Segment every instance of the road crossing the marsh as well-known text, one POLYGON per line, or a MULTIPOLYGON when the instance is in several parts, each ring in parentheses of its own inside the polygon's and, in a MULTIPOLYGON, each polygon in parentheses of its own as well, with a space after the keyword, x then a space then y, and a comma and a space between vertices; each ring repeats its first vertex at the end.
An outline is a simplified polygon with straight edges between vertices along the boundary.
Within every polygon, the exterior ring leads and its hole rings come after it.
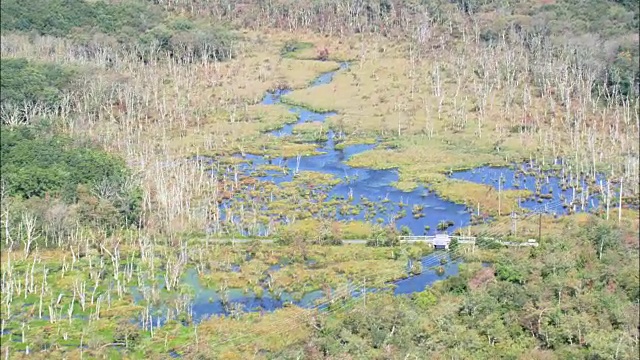
MULTIPOLYGON (((440 234, 433 236, 399 236, 399 243, 407 243, 411 244, 416 243, 426 243, 438 247, 448 248, 452 240, 456 241, 460 244, 468 244, 475 245, 478 240, 476 237, 470 236, 452 236, 445 234, 440 234)), ((275 243, 277 239, 257 239, 235 238, 218 238, 214 239, 209 239, 208 242, 220 243, 243 244, 259 241, 261 243, 268 244, 275 243)), ((504 246, 525 247, 536 247, 540 244, 534 240, 530 240, 526 242, 512 242, 502 241, 492 238, 484 238, 481 240, 496 242, 504 246)), ((362 239, 346 239, 341 241, 343 245, 365 245, 372 240, 362 239)))

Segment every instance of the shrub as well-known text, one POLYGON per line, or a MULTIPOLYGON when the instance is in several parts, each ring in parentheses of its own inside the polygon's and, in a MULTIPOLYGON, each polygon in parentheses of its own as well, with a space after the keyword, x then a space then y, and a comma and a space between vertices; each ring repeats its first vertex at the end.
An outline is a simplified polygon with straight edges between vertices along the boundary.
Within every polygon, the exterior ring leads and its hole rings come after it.
POLYGON ((393 224, 390 224, 384 227, 380 226, 375 227, 372 235, 372 239, 368 240, 366 244, 368 246, 397 246, 399 243, 398 232, 393 224))
POLYGON ((160 59, 168 55, 175 60, 190 62, 202 57, 220 60, 232 58, 233 36, 225 29, 214 27, 205 22, 198 23, 185 19, 171 19, 160 8, 145 2, 133 1, 113 2, 73 0, 34 0, 26 2, 20 2, 16 0, 7 0, 2 2, 2 18, 0 25, 1 31, 28 31, 46 35, 71 38, 77 43, 84 45, 88 54, 94 53, 94 40, 99 39, 104 47, 112 46, 111 38, 125 51, 133 52, 142 60, 148 60, 153 57, 160 59), (93 37, 102 33, 107 37, 93 37))
POLYGON ((21 126, 11 128, 3 124, 0 152, 1 157, 0 178, 10 196, 26 199, 32 198, 57 197, 64 199, 67 204, 77 204, 82 221, 97 226, 102 226, 108 229, 138 223, 142 197, 141 190, 129 182, 130 173, 122 159, 111 155, 88 144, 79 144, 64 136, 48 133, 44 130, 33 127, 21 126))
POLYGON ((425 290, 414 294, 413 296, 413 300, 420 309, 426 310, 428 309, 437 303, 437 298, 429 288, 425 290))
MULTIPOLYGON (((16 59, 6 58, 0 60, 0 116, 3 122, 7 121, 9 116, 13 115, 14 110, 22 111, 26 106, 30 108, 37 106, 50 110, 54 110, 58 107, 63 93, 70 85, 74 77, 74 71, 58 65, 34 63, 23 59, 16 59)), ((17 120, 23 120, 22 116, 17 120)))
POLYGON ((325 61, 329 59, 329 52, 327 48, 326 47, 319 50, 318 49, 318 54, 317 59, 321 61, 325 61))
POLYGON ((524 274, 518 269, 514 266, 506 264, 496 264, 496 276, 499 280, 504 281, 510 282, 518 284, 524 284, 526 279, 524 274))

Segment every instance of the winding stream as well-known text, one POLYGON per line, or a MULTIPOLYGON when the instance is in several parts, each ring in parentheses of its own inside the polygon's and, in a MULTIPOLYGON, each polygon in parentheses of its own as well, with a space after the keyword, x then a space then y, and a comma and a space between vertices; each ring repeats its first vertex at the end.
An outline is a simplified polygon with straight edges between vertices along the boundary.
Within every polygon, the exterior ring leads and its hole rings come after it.
MULTIPOLYGON (((407 226, 413 234, 435 234, 438 223, 444 220, 451 221, 454 225, 453 229, 468 225, 471 219, 470 211, 463 205, 444 200, 421 186, 410 192, 400 190, 391 185, 399 179, 398 170, 378 170, 362 168, 354 168, 344 163, 353 156, 375 148, 378 145, 354 145, 336 150, 334 132, 329 129, 326 142, 319 144, 318 150, 322 155, 300 157, 299 163, 297 158, 266 158, 262 156, 248 154, 243 157, 250 162, 254 169, 262 165, 271 164, 280 166, 289 170, 285 176, 279 171, 267 171, 265 176, 255 176, 260 180, 273 182, 277 184, 292 181, 296 168, 299 172, 308 171, 330 174, 342 181, 331 189, 327 198, 352 198, 351 205, 363 205, 364 201, 376 202, 379 210, 383 205, 386 215, 377 215, 388 225, 390 216, 398 212, 398 203, 404 203, 407 215, 394 221, 399 228, 407 226), (422 217, 416 220, 411 213, 411 207, 416 204, 423 206, 422 217), (429 226, 430 230, 425 232, 425 226, 429 226)), ((292 135, 293 128, 297 125, 308 122, 324 122, 327 118, 337 114, 333 112, 319 113, 301 107, 288 105, 289 111, 298 115, 298 121, 294 124, 289 124, 280 129, 270 132, 272 136, 280 137, 292 135)), ((279 90, 267 93, 262 102, 265 105, 281 104, 281 97, 291 92, 290 90, 279 90)), ((320 75, 310 86, 312 87, 330 84, 337 70, 320 75)), ((361 211, 357 214, 337 215, 337 220, 365 220, 365 211, 361 211)), ((342 63, 339 71, 347 71, 348 63, 342 63)))
MULTIPOLYGON (((243 169, 247 174, 263 165, 272 164, 288 169, 286 176, 280 171, 266 171, 253 177, 278 184, 292 181, 295 171, 310 171, 330 174, 342 181, 330 190, 328 198, 352 199, 351 204, 359 207, 358 213, 337 214, 337 220, 365 220, 366 208, 362 202, 372 202, 376 204, 377 213, 368 219, 372 221, 379 219, 386 224, 400 211, 398 204, 403 202, 406 215, 395 219, 397 228, 408 227, 414 235, 434 235, 438 230, 438 224, 444 220, 453 224, 446 230, 451 231, 469 225, 474 209, 442 199, 422 186, 407 192, 398 189, 391 185, 399 179, 397 170, 379 170, 349 167, 345 162, 353 156, 372 149, 379 145, 358 145, 348 146, 343 149, 336 149, 334 132, 329 129, 327 141, 318 144, 319 155, 296 158, 270 158, 247 154, 243 158, 249 163, 243 169), (420 205, 423 209, 419 218, 412 216, 412 205, 420 205)), ((595 183, 586 181, 587 176, 580 177, 575 174, 561 174, 562 179, 550 172, 543 172, 531 164, 522 164, 509 168, 484 167, 450 174, 451 179, 468 181, 492 186, 497 190, 527 189, 537 194, 533 198, 521 199, 520 207, 545 211, 550 213, 563 214, 569 211, 588 211, 598 207, 601 201, 594 191, 606 187, 603 177, 597 176, 595 183)), ((288 106, 289 111, 298 115, 298 121, 270 133, 275 137, 291 136, 295 125, 311 122, 323 122, 336 112, 320 113, 298 106, 288 106)), ((348 71, 348 64, 343 62, 339 70, 321 74, 309 87, 328 85, 338 71, 348 71)), ((291 92, 290 90, 279 90, 267 93, 261 104, 266 105, 282 104, 281 97, 291 92)), ((266 235, 258 231, 259 236, 266 235)))
MULTIPOLYGON (((242 289, 232 288, 223 293, 204 285, 200 282, 199 275, 195 269, 191 268, 184 275, 182 281, 194 291, 189 311, 192 318, 196 323, 216 316, 228 316, 245 312, 270 312, 288 306, 293 305, 305 308, 327 309, 332 302, 331 299, 337 300, 341 298, 350 297, 356 298, 363 294, 362 283, 348 283, 344 286, 333 290, 329 294, 322 290, 316 290, 304 293, 291 293, 282 291, 270 292, 265 284, 263 284, 264 293, 260 294, 242 289)), ((460 260, 451 258, 449 253, 445 251, 436 251, 420 259, 422 270, 419 274, 406 273, 408 277, 391 282, 389 287, 383 288, 367 288, 366 293, 372 293, 384 290, 393 290, 394 295, 403 295, 421 291, 435 282, 458 274, 460 260)), ((151 308, 154 326, 162 326, 167 320, 167 312, 172 310, 168 301, 151 308)), ((144 297, 142 293, 148 289, 133 288, 132 294, 136 302, 142 301, 144 297)), ((280 271, 279 266, 267 272, 280 271)), ((160 281, 160 289, 165 288, 160 281)))
MULTIPOLYGON (((330 189, 329 198, 353 198, 352 203, 356 205, 369 201, 384 205, 392 216, 399 211, 398 202, 406 203, 407 215, 395 220, 398 227, 406 226, 415 234, 435 234, 439 222, 446 220, 453 223, 450 231, 470 224, 472 209, 442 199, 422 186, 411 192, 402 191, 390 185, 398 180, 398 172, 394 170, 378 170, 350 167, 344 163, 351 157, 376 147, 378 145, 355 145, 336 150, 334 132, 329 129, 327 142, 319 143, 318 150, 323 154, 296 159, 272 158, 248 154, 242 157, 247 161, 242 169, 247 174, 266 164, 278 165, 289 170, 286 175, 281 171, 267 171, 256 177, 263 181, 270 181, 278 184, 293 180, 295 171, 311 171, 330 174, 343 181, 330 189), (412 205, 422 205, 424 217, 416 219, 411 214, 412 205), (429 226, 430 230, 426 231, 424 226, 429 226)), ((549 213, 564 214, 570 207, 575 211, 588 211, 599 206, 599 197, 589 190, 589 183, 570 174, 561 179, 534 169, 530 164, 512 168, 498 168, 484 167, 451 174, 451 178, 485 184, 504 189, 528 189, 538 193, 534 198, 522 199, 520 206, 527 209, 547 207, 549 213)), ((287 293, 281 293, 277 296, 267 291, 260 295, 238 289, 230 289, 223 299, 217 291, 201 286, 196 271, 188 271, 184 281, 196 291, 191 310, 194 319, 198 321, 210 316, 228 315, 236 311, 271 311, 282 307, 288 303, 303 307, 318 307, 316 302, 326 296, 320 290, 307 293, 297 298, 287 293)), ((422 273, 395 282, 394 294, 399 295, 421 291, 436 281, 458 273, 458 261, 449 261, 448 254, 437 251, 422 259, 422 273), (439 274, 434 269, 442 259, 446 259, 439 274)), ((272 137, 290 136, 295 125, 307 122, 323 122, 335 113, 319 113, 297 106, 289 106, 289 111, 298 114, 298 121, 271 132, 272 137)), ((290 90, 277 90, 266 94, 261 104, 268 105, 281 104, 281 96, 288 94, 290 90)), ((330 83, 337 71, 332 71, 319 76, 310 86, 320 86, 330 83)), ((337 215, 339 220, 365 220, 365 214, 362 210, 357 214, 337 215)), ((348 71, 348 64, 343 63, 338 71, 348 71)), ((351 296, 359 296, 360 290, 349 290, 351 296)), ((278 265, 268 271, 279 271, 278 265)), ((385 217, 384 222, 388 223, 389 219, 385 217)))

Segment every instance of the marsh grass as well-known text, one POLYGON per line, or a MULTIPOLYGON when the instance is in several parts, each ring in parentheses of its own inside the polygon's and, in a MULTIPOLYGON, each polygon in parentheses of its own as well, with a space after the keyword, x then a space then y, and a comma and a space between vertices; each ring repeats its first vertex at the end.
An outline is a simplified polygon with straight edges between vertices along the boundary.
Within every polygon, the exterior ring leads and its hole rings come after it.
MULTIPOLYGON (((500 74, 494 85, 487 85, 487 54, 478 57, 474 52, 483 51, 468 44, 458 48, 454 42, 449 50, 451 56, 458 56, 466 61, 445 58, 440 54, 423 53, 423 58, 407 56, 407 47, 390 47, 383 53, 371 52, 365 61, 358 62, 345 71, 337 74, 331 84, 294 91, 286 96, 286 102, 323 111, 335 111, 339 114, 328 119, 328 125, 341 132, 374 135, 411 145, 386 152, 375 150, 362 154, 350 163, 355 166, 374 166, 378 168, 399 167, 403 175, 397 185, 405 191, 423 181, 415 173, 429 173, 423 164, 432 162, 457 168, 456 158, 465 158, 464 167, 474 167, 489 163, 495 164, 524 160, 531 156, 552 158, 562 153, 575 155, 573 167, 579 165, 578 153, 583 149, 570 149, 577 144, 568 134, 563 122, 552 119, 557 113, 554 104, 549 102, 548 94, 535 93, 527 83, 531 81, 522 72, 522 81, 513 82, 495 68, 490 68, 500 74), (444 146, 449 152, 445 158, 438 157, 444 146), (407 148, 417 153, 407 161, 407 148), (485 71, 483 78, 478 71, 479 67, 485 71), (392 157, 388 161, 380 160, 385 157, 392 157)), ((502 47, 489 50, 496 59, 502 59, 510 52, 502 47)), ((604 141, 603 135, 591 132, 587 136, 599 136, 594 141, 604 141)), ((595 122, 597 117, 584 113, 587 122, 595 122)), ((582 113, 574 101, 569 111, 582 113)), ((622 159, 610 153, 612 163, 622 159)), ((430 172, 441 172, 446 169, 435 169, 430 172)), ((596 163, 587 165, 600 168, 596 163)), ((602 111, 594 109, 593 114, 602 111)))
POLYGON ((326 57, 326 61, 339 62, 337 63, 352 61, 358 57, 362 50, 360 46, 360 42, 359 37, 342 38, 333 36, 322 36, 316 33, 302 30, 296 32, 296 36, 278 31, 269 32, 269 40, 281 46, 282 50, 286 49, 288 44, 298 45, 295 51, 287 53, 286 57, 301 60, 319 60, 320 50, 327 48, 330 51, 326 57))
MULTIPOLYGON (((514 228, 514 220, 507 217, 497 219, 489 224, 484 224, 474 225, 464 229, 460 229, 461 233, 465 234, 469 233, 474 234, 488 234, 489 237, 510 237, 516 241, 525 241, 529 239, 538 239, 538 235, 541 234, 543 242, 547 239, 560 239, 568 231, 574 230, 587 225, 593 218, 593 214, 583 213, 578 213, 574 214, 557 217, 545 214, 541 216, 537 215, 519 217, 516 222, 516 226, 514 228)), ((632 233, 636 232, 640 230, 640 222, 638 219, 638 211, 627 209, 622 215, 623 227, 627 232, 632 233)))
POLYGON ((284 58, 296 58, 300 59, 300 53, 308 49, 313 48, 313 43, 300 41, 288 40, 283 46, 281 52, 281 56, 284 58))
POLYGON ((343 222, 341 221, 325 221, 315 218, 308 218, 296 221, 282 229, 282 236, 294 236, 304 241, 312 241, 317 238, 325 230, 330 232, 330 235, 337 239, 343 240, 354 239, 370 239, 374 231, 374 227, 370 222, 352 221, 343 222))
POLYGON ((475 208, 474 204, 480 206, 481 210, 491 215, 501 215, 508 214, 519 209, 518 201, 528 199, 533 193, 527 190, 508 190, 499 192, 489 185, 477 184, 464 181, 448 180, 435 184, 431 187, 438 195, 444 199, 459 203, 465 204, 470 208, 475 208))
MULTIPOLYGON (((144 189, 144 228, 132 233, 105 234, 79 231, 63 241, 64 247, 49 249, 41 246, 26 255, 16 250, 23 239, 17 236, 12 250, 2 249, 2 317, 11 333, 0 335, 12 358, 55 358, 112 357, 159 358, 174 350, 188 357, 201 354, 240 359, 257 357, 261 350, 274 351, 308 338, 311 333, 304 310, 291 307, 268 314, 236 314, 228 318, 214 318, 194 326, 186 309, 194 293, 183 277, 192 268, 207 287, 255 289, 272 264, 284 265, 271 275, 274 289, 302 292, 366 277, 370 283, 380 284, 406 275, 406 258, 426 253, 396 247, 318 246, 316 240, 367 238, 375 231, 371 223, 323 221, 311 218, 345 202, 340 200, 324 202, 327 188, 341 181, 326 174, 302 172, 280 187, 254 179, 236 170, 242 159, 233 154, 254 154, 288 158, 318 154, 315 144, 296 143, 295 137, 275 138, 265 133, 298 120, 283 105, 266 106, 259 104, 267 90, 294 89, 283 101, 317 110, 338 112, 317 130, 318 124, 297 126, 297 131, 315 136, 330 128, 340 135, 339 147, 382 139, 379 148, 351 158, 350 166, 399 170, 400 180, 396 186, 407 191, 425 183, 442 196, 491 213, 508 213, 517 197, 528 196, 523 191, 504 191, 499 195, 488 186, 450 180, 448 172, 489 164, 504 165, 524 159, 570 157, 573 173, 600 170, 627 174, 632 194, 637 195, 637 165, 629 154, 637 153, 637 117, 629 105, 602 105, 591 97, 590 83, 562 60, 528 57, 522 49, 505 44, 488 48, 454 39, 432 52, 428 43, 420 50, 414 43, 373 36, 327 37, 300 31, 296 35, 272 30, 246 32, 236 48, 238 56, 226 62, 196 61, 188 65, 167 61, 140 62, 134 56, 109 59, 107 52, 90 57, 70 40, 27 34, 2 34, 2 58, 20 58, 71 65, 84 70, 77 87, 83 90, 64 100, 65 111, 53 115, 63 131, 92 141, 126 158, 144 189), (282 234, 294 233, 292 246, 253 244, 236 247, 209 242, 216 236, 235 236, 259 222, 269 223, 267 215, 281 218, 282 234), (307 89, 310 82, 321 73, 337 69, 346 60, 353 61, 347 70, 337 73, 332 83, 307 89), (165 326, 157 327, 156 305, 175 308, 165 326), (211 155, 211 163, 198 165, 184 159, 196 155, 211 155), (281 52, 286 42, 303 43, 283 58, 281 52), (221 216, 220 203, 235 198, 226 210, 239 218, 221 216), (329 50, 328 61, 312 61, 324 47, 329 50), (530 76, 535 73, 547 83, 534 85, 530 76), (265 197, 276 199, 263 208, 265 197)), ((494 223, 474 226, 464 231, 510 236, 522 240, 537 235, 536 219, 522 220, 513 235, 511 219, 500 217, 494 223)), ((561 219, 543 218, 544 239, 583 224, 584 215, 561 219)), ((623 208, 622 223, 637 234, 639 212, 623 208)), ((497 251, 465 252, 468 261, 495 258, 497 251)), ((452 295, 443 299, 444 310, 458 312, 457 300, 452 295)), ((438 331, 437 324, 421 324, 430 332, 438 331)), ((348 213, 361 210, 357 206, 344 206, 348 213)), ((261 168, 274 170, 277 164, 261 168)))
POLYGON ((351 135, 345 138, 339 136, 335 142, 335 150, 342 150, 349 146, 356 145, 372 145, 376 143, 377 139, 372 137, 360 137, 353 135, 351 135))
POLYGON ((474 208, 480 203, 483 210, 492 214, 503 213, 509 213, 517 207, 515 203, 519 198, 526 199, 531 193, 524 191, 509 190, 499 193, 490 186, 452 179, 445 176, 452 171, 463 170, 486 164, 497 165, 506 165, 506 160, 490 153, 473 155, 469 154, 464 148, 455 150, 452 146, 438 142, 417 144, 415 138, 410 138, 403 141, 395 142, 393 150, 386 148, 375 149, 352 157, 347 163, 352 166, 379 169, 387 169, 398 168, 400 179, 394 186, 406 191, 414 190, 419 184, 428 184, 430 188, 442 198, 458 203, 462 203, 474 208))
MULTIPOLYGON (((295 99, 294 96, 295 93, 284 95, 281 99, 282 103, 287 104, 292 106, 303 107, 317 113, 322 113, 320 114, 334 112, 335 108, 328 106, 325 107, 321 106, 315 106, 295 99)), ((328 83, 324 85, 320 85, 313 88, 319 88, 323 87, 330 86, 328 83)))
MULTIPOLYGON (((258 243, 239 246, 212 245, 204 238, 192 235, 183 239, 155 239, 154 243, 139 248, 128 243, 117 251, 108 244, 103 254, 93 248, 75 259, 59 249, 39 249, 29 258, 18 256, 15 251, 2 251, 3 299, 11 297, 10 308, 3 301, 3 326, 11 332, 2 335, 2 341, 8 341, 12 352, 29 349, 36 353, 46 344, 55 344, 61 356, 73 356, 83 350, 87 356, 121 341, 123 334, 128 334, 126 352, 134 357, 150 356, 156 357, 171 350, 186 354, 201 351, 203 346, 247 333, 249 321, 251 332, 257 331, 256 338, 264 335, 259 328, 280 318, 282 312, 290 315, 290 311, 302 314, 303 310, 298 308, 286 308, 264 316, 244 315, 236 319, 227 318, 205 321, 197 325, 182 325, 191 323, 190 313, 184 311, 198 291, 187 278, 191 268, 202 286, 211 289, 254 289, 256 294, 266 294, 261 285, 269 272, 270 288, 300 297, 305 293, 330 286, 336 288, 365 277, 373 284, 381 284, 406 276, 404 252, 399 249, 356 246, 340 247, 306 245, 285 247, 258 243), (165 274, 174 271, 180 283, 166 287, 165 274), (164 326, 158 328, 155 322, 169 315, 164 326), (202 343, 193 349, 196 333, 202 343), (118 256, 114 264, 106 251, 118 256), (23 321, 26 325, 23 344, 21 330, 23 321), (221 326, 218 331, 210 332, 209 326, 221 326), (39 304, 41 298, 44 307, 40 318, 39 304), (274 264, 281 264, 280 269, 269 270, 274 264), (27 279, 28 283, 18 283, 18 279, 27 279), (81 343, 90 347, 78 350, 81 343), (171 241, 178 241, 180 245, 172 246, 171 241), (179 266, 181 257, 186 262, 179 266)), ((291 339, 275 341, 275 337, 268 337, 253 343, 259 348, 275 350, 290 343, 291 339)), ((345 223, 341 231, 352 236, 371 231, 365 223, 345 223)), ((233 343, 213 349, 217 351, 253 351, 254 347, 249 348, 237 347, 233 343)), ((117 234, 121 238, 126 240, 126 234, 117 234)), ((265 334, 273 329, 264 327, 265 334)))
POLYGON ((323 142, 327 141, 328 137, 327 133, 329 129, 321 122, 305 122, 307 123, 296 124, 292 130, 292 134, 296 136, 305 142, 323 142))
MULTIPOLYGON (((171 350, 188 357, 203 352, 241 358, 258 350, 275 351, 309 337, 305 318, 313 312, 295 307, 287 307, 268 314, 249 314, 205 320, 197 324, 189 323, 189 315, 179 315, 169 320, 161 327, 141 327, 129 322, 145 312, 149 303, 172 304, 181 296, 195 290, 179 286, 170 291, 153 280, 153 266, 160 273, 187 248, 186 265, 180 273, 184 275, 187 268, 195 268, 201 285, 211 288, 231 288, 253 289, 256 294, 266 294, 256 287, 269 272, 271 287, 277 291, 286 291, 298 297, 307 292, 328 287, 337 288, 349 282, 357 282, 366 277, 368 286, 383 287, 390 281, 407 277, 406 263, 409 258, 416 260, 433 250, 423 246, 384 247, 295 245, 290 247, 259 243, 231 246, 208 244, 206 238, 191 236, 180 246, 171 246, 156 238, 153 252, 142 251, 131 245, 122 246, 120 254, 122 261, 117 275, 106 253, 102 255, 96 250, 90 250, 74 261, 59 249, 39 250, 33 254, 38 266, 34 268, 32 258, 25 259, 6 250, 2 252, 3 279, 7 279, 10 270, 12 279, 28 279, 33 267, 33 283, 41 285, 44 273, 41 269, 49 269, 43 303, 62 315, 53 321, 38 316, 39 293, 17 293, 17 287, 3 286, 3 300, 12 291, 11 315, 3 326, 11 332, 2 336, 3 342, 8 342, 12 352, 29 349, 35 353, 44 344, 56 344, 56 354, 66 357, 76 356, 81 351, 89 357, 99 354, 108 354, 104 348, 122 338, 122 334, 128 334, 129 347, 121 350, 135 358, 164 356, 171 350), (89 304, 84 311, 79 307, 77 294, 71 317, 66 316, 79 281, 88 281, 87 291, 91 293, 93 281, 98 274, 103 280, 97 288, 102 308, 96 318, 97 303, 89 304), (138 302, 125 290, 121 295, 114 285, 118 280, 126 286, 138 286, 139 280, 159 293, 158 297, 147 296, 138 302), (294 337, 282 336, 283 331, 301 326, 294 337), (21 327, 23 322, 27 323, 23 344, 21 327), (135 269, 131 280, 127 280, 129 268, 135 269), (239 271, 230 271, 230 265, 239 265, 239 271), (274 264, 282 265, 278 270, 268 270, 274 264), (287 322, 287 327, 276 326, 279 322, 287 322), (142 260, 141 254, 153 257, 142 260), (79 349, 81 343, 90 347, 79 349), (18 309, 25 309, 21 316, 18 309), (58 294, 64 294, 59 302, 58 294)), ((543 217, 543 246, 550 238, 560 238, 569 230, 574 231, 590 220, 590 215, 578 214, 561 218, 543 217)), ((479 269, 479 261, 493 262, 500 256, 517 250, 488 250, 464 246, 459 254, 465 261, 473 263, 460 268, 461 274, 479 269)), ((501 218, 492 224, 475 226, 468 229, 473 234, 491 233, 498 236, 497 229, 510 229, 509 219, 501 218)), ((518 223, 517 238, 533 237, 538 225, 536 217, 518 223)), ((368 230, 363 222, 341 224, 344 233, 368 230)), ((315 229, 319 224, 318 220, 296 221, 291 227, 315 229)), ((152 312, 155 319, 165 313, 152 312)), ((440 291, 437 283, 432 291, 440 291)))
POLYGON ((226 358, 240 358, 261 349, 270 350, 279 349, 286 345, 295 343, 306 338, 310 332, 307 321, 310 317, 308 311, 299 308, 291 307, 276 311, 269 317, 252 315, 244 317, 242 321, 237 321, 229 319, 217 319, 201 323, 199 329, 202 334, 216 334, 209 340, 210 350, 226 358), (287 331, 287 336, 282 336, 283 330, 282 325, 287 322, 287 329, 296 331, 287 331), (251 331, 246 332, 249 327, 251 331))

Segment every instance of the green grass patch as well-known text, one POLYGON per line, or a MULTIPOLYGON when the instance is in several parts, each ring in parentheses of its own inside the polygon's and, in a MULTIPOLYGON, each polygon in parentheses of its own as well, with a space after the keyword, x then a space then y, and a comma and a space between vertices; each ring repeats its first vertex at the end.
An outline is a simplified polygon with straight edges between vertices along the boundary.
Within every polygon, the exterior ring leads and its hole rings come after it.
POLYGON ((304 50, 313 48, 314 47, 313 43, 293 40, 288 40, 282 47, 280 53, 282 57, 287 58, 291 58, 300 59, 300 55, 304 50))

